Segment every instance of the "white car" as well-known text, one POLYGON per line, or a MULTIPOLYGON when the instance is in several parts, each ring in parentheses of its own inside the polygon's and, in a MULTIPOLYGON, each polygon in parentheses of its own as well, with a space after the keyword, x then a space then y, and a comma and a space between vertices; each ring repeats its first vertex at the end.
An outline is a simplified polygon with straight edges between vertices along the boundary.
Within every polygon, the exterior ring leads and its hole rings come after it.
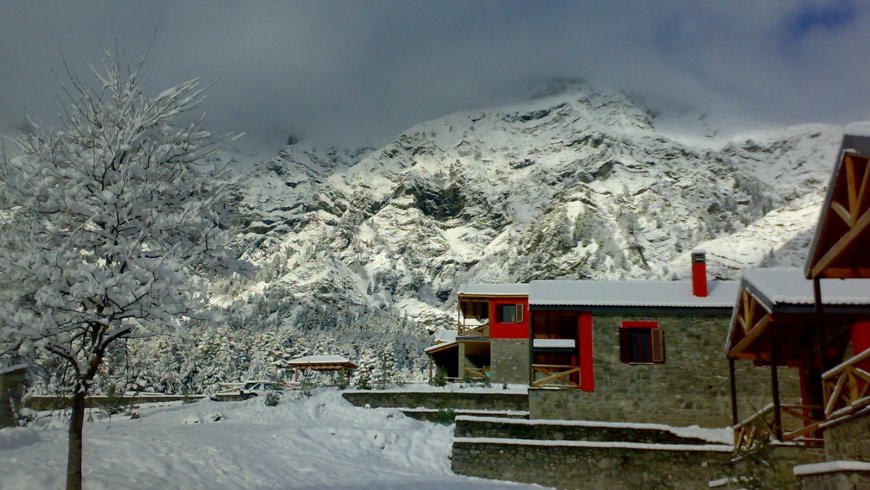
POLYGON ((246 381, 238 393, 246 399, 270 393, 280 393, 282 389, 279 383, 268 381, 246 381))

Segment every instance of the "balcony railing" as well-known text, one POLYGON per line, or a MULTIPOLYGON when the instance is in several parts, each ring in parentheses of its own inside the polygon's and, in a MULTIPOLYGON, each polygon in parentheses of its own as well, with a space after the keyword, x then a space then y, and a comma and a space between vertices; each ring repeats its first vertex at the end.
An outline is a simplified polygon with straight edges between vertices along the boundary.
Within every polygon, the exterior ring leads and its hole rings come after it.
POLYGON ((490 376, 490 371, 491 369, 488 365, 483 367, 468 367, 464 368, 464 375, 463 379, 471 381, 484 381, 488 380, 490 376))
MULTIPOLYGON (((760 411, 734 426, 734 446, 735 452, 752 452, 772 440, 777 440, 776 433, 774 408, 773 404, 769 404, 760 411)), ((811 407, 800 405, 780 405, 780 418, 783 424, 781 442, 802 442, 810 446, 821 446, 824 440, 810 436, 817 430, 821 421, 812 420, 806 415, 811 407)))
POLYGON ((851 413, 865 406, 870 405, 870 396, 868 392, 870 388, 870 373, 857 365, 870 358, 870 347, 861 353, 849 359, 837 366, 829 370, 822 375, 824 394, 825 407, 824 411, 826 419, 838 418, 851 413))
POLYGON ((566 389, 579 389, 579 383, 575 382, 571 379, 571 375, 580 372, 580 367, 569 365, 541 364, 532 364, 532 378, 531 387, 538 387, 559 388, 566 389))
POLYGON ((489 321, 482 324, 478 324, 468 325, 463 322, 459 322, 457 325, 457 334, 460 336, 471 336, 475 335, 486 336, 486 329, 489 325, 489 321))

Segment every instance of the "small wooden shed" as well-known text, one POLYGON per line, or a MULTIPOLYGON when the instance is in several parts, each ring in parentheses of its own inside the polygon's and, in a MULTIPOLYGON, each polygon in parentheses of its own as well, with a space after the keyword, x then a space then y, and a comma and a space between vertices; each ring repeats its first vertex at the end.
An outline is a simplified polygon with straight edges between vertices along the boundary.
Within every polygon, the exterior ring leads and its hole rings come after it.
POLYGON ((347 380, 350 371, 357 369, 357 365, 346 358, 338 355, 315 355, 297 358, 286 362, 286 367, 294 370, 294 379, 298 379, 300 373, 309 370, 321 372, 339 372, 342 379, 347 380))
POLYGON ((20 364, 0 369, 0 428, 16 426, 18 415, 23 407, 23 398, 26 381, 27 365, 23 364, 20 364))

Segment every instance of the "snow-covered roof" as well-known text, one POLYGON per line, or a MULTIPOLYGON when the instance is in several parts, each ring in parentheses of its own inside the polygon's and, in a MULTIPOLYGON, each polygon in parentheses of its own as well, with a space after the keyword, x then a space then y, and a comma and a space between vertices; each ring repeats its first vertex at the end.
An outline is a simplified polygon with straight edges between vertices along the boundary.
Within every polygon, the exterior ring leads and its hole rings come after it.
POLYGON ((540 280, 531 282, 529 295, 530 305, 547 306, 653 307, 696 308, 730 308, 734 306, 738 290, 738 281, 708 281, 708 297, 697 297, 692 294, 692 282, 687 280, 677 281, 607 281, 585 280, 572 281, 560 280, 540 280))
POLYGON ((18 364, 6 367, 0 367, 0 375, 1 375, 23 369, 27 369, 28 365, 23 363, 22 364, 18 364))
POLYGON ((459 344, 455 340, 448 342, 442 342, 428 347, 423 350, 427 353, 437 351, 450 348, 459 344))
MULTIPOLYGON (((766 308, 770 309, 779 305, 814 305, 814 294, 811 280, 807 279, 802 270, 795 268, 757 268, 744 271, 743 276, 743 286, 749 290, 766 308)), ((822 301, 824 305, 870 305, 870 279, 821 279, 820 284, 822 301)))
POLYGON ((496 284, 476 283, 478 284, 461 284, 456 294, 463 295, 490 296, 529 296, 529 284, 516 283, 496 284))
POLYGON ((291 360, 286 363, 290 366, 302 366, 316 364, 343 364, 348 363, 352 364, 352 362, 343 356, 335 355, 314 355, 312 356, 306 356, 291 360))
POLYGON ((536 348, 575 348, 576 344, 574 339, 533 339, 533 346, 536 348))

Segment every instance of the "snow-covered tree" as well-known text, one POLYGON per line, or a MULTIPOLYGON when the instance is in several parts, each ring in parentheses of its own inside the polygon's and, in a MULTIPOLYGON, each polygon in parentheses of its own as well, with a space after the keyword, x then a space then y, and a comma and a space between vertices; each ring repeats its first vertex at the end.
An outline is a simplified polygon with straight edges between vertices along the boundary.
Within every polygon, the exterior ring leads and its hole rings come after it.
POLYGON ((205 290, 208 275, 236 267, 229 245, 229 229, 235 217, 224 167, 215 164, 214 152, 221 141, 202 129, 200 120, 183 124, 177 119, 201 103, 205 90, 193 79, 152 97, 145 94, 141 85, 142 63, 131 66, 123 56, 108 54, 101 69, 92 69, 97 83, 89 84, 67 70, 68 82, 62 87, 67 101, 57 130, 40 129, 18 140, 19 154, 8 160, 0 196, 0 353, 28 356, 41 348, 63 360, 72 393, 67 488, 81 488, 82 433, 86 398, 96 377, 109 359, 109 348, 118 340, 184 331, 187 320, 202 315, 207 301, 205 290))

